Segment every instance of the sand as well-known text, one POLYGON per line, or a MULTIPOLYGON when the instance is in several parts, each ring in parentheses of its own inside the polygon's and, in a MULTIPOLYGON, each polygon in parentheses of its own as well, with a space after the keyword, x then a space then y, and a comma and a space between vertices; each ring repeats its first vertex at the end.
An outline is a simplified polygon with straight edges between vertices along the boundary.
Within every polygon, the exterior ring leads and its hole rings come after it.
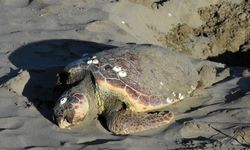
POLYGON ((0 0, 0 111, 0 149, 143 149, 243 149, 250 149, 250 88, 249 65, 250 32, 249 0, 170 0, 163 3, 153 3, 155 0, 105 0, 101 1, 95 0, 76 0, 72 1, 62 0, 0 0), (68 63, 80 57, 85 53, 92 53, 124 45, 128 43, 147 43, 159 45, 165 47, 170 47, 200 59, 208 59, 228 64, 231 73, 230 77, 205 89, 195 92, 193 96, 166 109, 174 112, 175 118, 169 126, 137 135, 115 136, 105 129, 102 121, 96 121, 81 129, 69 130, 59 129, 52 120, 52 110, 56 94, 52 92, 56 81, 56 74, 68 63))

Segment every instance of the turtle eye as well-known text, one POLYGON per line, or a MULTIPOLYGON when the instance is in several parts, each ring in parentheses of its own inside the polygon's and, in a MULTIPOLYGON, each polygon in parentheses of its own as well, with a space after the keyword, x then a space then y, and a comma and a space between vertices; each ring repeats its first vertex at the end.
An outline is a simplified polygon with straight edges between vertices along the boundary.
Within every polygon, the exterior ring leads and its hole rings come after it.
POLYGON ((60 105, 62 105, 66 103, 67 101, 67 97, 64 97, 60 99, 60 105))

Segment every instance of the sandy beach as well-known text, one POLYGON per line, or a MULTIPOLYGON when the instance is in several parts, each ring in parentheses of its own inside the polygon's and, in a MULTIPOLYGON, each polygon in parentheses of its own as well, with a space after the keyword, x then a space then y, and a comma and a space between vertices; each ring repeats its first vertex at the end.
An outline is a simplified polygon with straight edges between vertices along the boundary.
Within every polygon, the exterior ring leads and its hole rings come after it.
POLYGON ((150 150, 155 149, 164 150, 169 149, 173 150, 184 149, 250 149, 250 33, 250 1, 246 0, 106 0, 52 0, 0 0, 0 7, 0 146, 0 150, 24 149, 37 150, 44 149, 48 150, 59 149, 107 149, 150 150), (57 74, 69 63, 79 58, 85 53, 92 54, 113 48, 124 46, 129 44, 152 44, 174 49, 196 59, 213 61, 225 64, 230 69, 230 76, 206 89, 197 90, 193 95, 180 102, 165 108, 175 114, 174 120, 166 127, 135 135, 119 136, 114 135, 105 128, 102 119, 90 123, 83 127, 71 130, 60 129, 52 119, 52 110, 56 100, 54 90, 57 74))

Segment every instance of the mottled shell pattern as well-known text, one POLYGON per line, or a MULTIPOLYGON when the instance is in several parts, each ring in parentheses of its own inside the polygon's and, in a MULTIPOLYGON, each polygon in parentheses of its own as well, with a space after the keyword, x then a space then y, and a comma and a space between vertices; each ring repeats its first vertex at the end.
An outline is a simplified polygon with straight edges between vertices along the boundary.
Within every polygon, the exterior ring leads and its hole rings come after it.
MULTIPOLYGON (((175 52, 172 50, 150 45, 131 45, 126 47, 113 49, 98 53, 86 61, 86 65, 84 68, 91 71, 99 88, 101 97, 107 93, 120 95, 120 100, 127 104, 128 108, 134 111, 142 112, 159 109, 176 102, 182 100, 194 90, 195 90, 199 76, 192 61, 193 59, 185 55, 175 52)), ((103 99, 108 98, 104 96, 103 99)))

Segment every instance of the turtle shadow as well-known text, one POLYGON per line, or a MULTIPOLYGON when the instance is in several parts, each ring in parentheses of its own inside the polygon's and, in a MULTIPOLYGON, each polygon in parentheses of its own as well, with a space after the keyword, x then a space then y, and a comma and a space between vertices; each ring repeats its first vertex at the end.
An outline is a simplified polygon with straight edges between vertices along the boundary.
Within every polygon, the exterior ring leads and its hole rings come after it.
POLYGON ((20 70, 26 70, 29 74, 30 77, 25 85, 23 90, 22 95, 26 97, 31 106, 34 106, 44 117, 53 122, 52 113, 53 108, 57 99, 65 89, 57 89, 57 91, 54 90, 55 85, 56 81, 56 74, 62 71, 65 66, 66 65, 74 60, 79 58, 85 53, 92 54, 101 51, 112 48, 116 46, 107 45, 93 42, 76 40, 64 39, 50 39, 52 40, 47 40, 29 43, 29 44, 22 46, 14 51, 9 57, 10 62, 18 68, 17 70, 14 70, 4 77, 0 78, 1 84, 7 81, 18 74, 20 70))
POLYGON ((237 83, 237 87, 234 88, 230 90, 228 94, 225 97, 226 101, 225 99, 225 103, 229 103, 234 101, 242 97, 248 93, 249 91, 250 93, 250 77, 246 77, 239 79, 239 81, 237 83))

